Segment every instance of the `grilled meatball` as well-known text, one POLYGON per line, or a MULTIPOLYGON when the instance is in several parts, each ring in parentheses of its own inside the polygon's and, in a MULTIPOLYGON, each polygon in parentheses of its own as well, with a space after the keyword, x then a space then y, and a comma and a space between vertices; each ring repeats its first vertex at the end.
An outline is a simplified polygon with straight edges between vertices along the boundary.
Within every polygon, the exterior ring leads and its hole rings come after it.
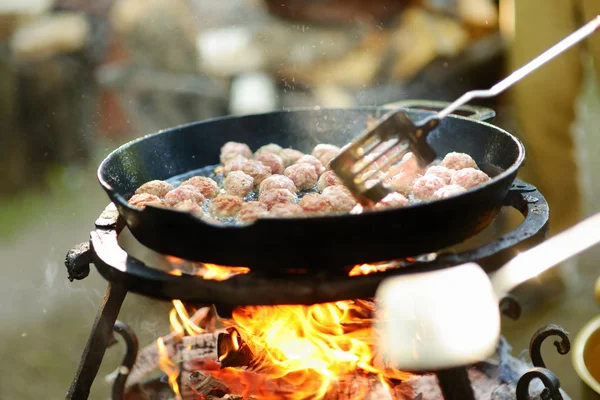
POLYGON ((440 165, 441 166, 432 166, 428 168, 425 174, 425 176, 432 175, 436 176, 444 180, 445 184, 450 184, 452 177, 456 171, 445 167, 440 165))
POLYGON ((318 191, 322 193, 325 188, 331 186, 337 185, 341 185, 343 183, 342 182, 333 171, 326 171, 319 177, 317 185, 318 191))
POLYGON ((268 213, 268 217, 276 217, 280 218, 291 217, 297 217, 303 214, 303 209, 298 204, 278 203, 271 208, 268 213))
POLYGON ((282 147, 276 144, 272 143, 268 144, 260 147, 254 154, 256 159, 260 156, 264 154, 272 154, 279 155, 283 149, 282 147))
POLYGON ((328 144, 317 144, 314 148, 311 154, 319 160, 325 166, 327 166, 331 159, 337 156, 340 152, 340 148, 334 145, 328 144))
POLYGON ((237 218, 238 222, 247 223, 253 222, 259 218, 264 217, 268 214, 268 210, 266 206, 262 203, 257 201, 251 201, 243 203, 238 213, 237 218))
POLYGON ((298 191, 306 190, 311 188, 317 183, 318 177, 315 167, 309 164, 295 164, 290 166, 285 169, 284 174, 293 181, 298 191))
POLYGON ((284 170, 284 166, 283 161, 281 157, 273 153, 267 153, 265 152, 256 157, 256 160, 266 166, 270 169, 272 174, 282 174, 284 170))
POLYGON ((305 213, 314 215, 317 214, 325 214, 332 211, 332 205, 327 197, 317 193, 309 193, 304 196, 297 204, 303 209, 305 213))
POLYGON ((452 152, 446 155, 442 160, 441 165, 447 168, 456 170, 460 170, 466 168, 477 168, 477 164, 470 155, 464 153, 452 152))
POLYGON ((326 170, 322 163, 315 157, 310 155, 304 155, 295 163, 300 164, 309 164, 313 166, 314 166, 316 171, 319 176, 326 170))
POLYGON ((452 179, 452 184, 458 185, 468 190, 475 187, 485 183, 490 180, 489 176, 483 172, 474 168, 465 168, 460 170, 455 173, 452 179))
POLYGON ((168 192, 165 197, 165 202, 168 206, 172 207, 184 201, 189 200, 201 205, 205 202, 205 198, 198 188, 192 185, 183 184, 179 186, 179 187, 168 192))
POLYGON ((353 209, 356 204, 356 200, 351 193, 345 186, 341 185, 335 185, 324 188, 322 195, 331 203, 333 212, 348 212, 353 209))
POLYGON ((445 182, 440 178, 436 176, 432 175, 429 175, 418 178, 414 183, 412 192, 414 197, 419 200, 429 200, 433 199, 436 191, 442 187, 445 186, 445 182))
POLYGON ((267 207, 267 209, 271 209, 275 204, 282 203, 293 204, 296 200, 296 195, 292 192, 287 189, 271 189, 263 192, 259 195, 259 201, 267 207))
POLYGON ((409 204, 409 200, 403 195, 394 191, 386 196, 375 205, 375 209, 382 209, 389 208, 404 207, 409 204))
POLYGON ((262 181, 271 175, 271 171, 270 168, 257 161, 249 160, 243 166, 241 170, 245 173, 253 177, 255 186, 259 185, 262 181))
POLYGON ((163 202, 158 196, 146 193, 141 193, 139 194, 135 194, 129 199, 128 203, 133 206, 143 208, 147 205, 163 205, 163 202))
POLYGON ((224 190, 228 194, 236 196, 243 197, 247 195, 253 190, 254 184, 254 178, 251 176, 241 171, 233 171, 228 174, 224 181, 224 190))
POLYGON ((212 215, 217 218, 222 218, 235 217, 238 213, 242 206, 243 202, 242 198, 237 196, 225 194, 218 196, 211 201, 209 209, 212 215))
POLYGON ((222 169, 223 175, 226 177, 230 172, 235 171, 241 171, 243 167, 249 160, 246 158, 242 156, 239 155, 234 158, 230 160, 227 161, 224 165, 222 169))
POLYGON ((220 152, 220 160, 222 164, 226 164, 230 160, 234 158, 239 155, 244 157, 248 159, 252 158, 252 152, 247 144, 230 141, 226 143, 221 147, 220 152))
POLYGON ((147 182, 142 185, 136 190, 135 194, 141 194, 145 193, 160 197, 164 197, 169 191, 173 189, 173 186, 169 183, 164 181, 158 180, 153 180, 148 182, 147 182))
POLYGON ((407 196, 412 192, 415 180, 416 180, 414 176, 409 173, 404 173, 402 172, 396 175, 395 175, 389 180, 388 185, 389 189, 395 192, 397 192, 405 196, 407 196))
POLYGON ((434 193, 434 197, 438 199, 442 199, 454 196, 462 193, 466 191, 466 189, 461 186, 450 184, 452 185, 447 185, 439 189, 434 193))
POLYGON ((291 179, 284 175, 272 175, 267 178, 260 183, 259 188, 259 192, 262 193, 268 190, 275 189, 287 189, 293 193, 297 191, 296 187, 294 183, 291 179))
POLYGON ((208 177, 202 176, 195 176, 187 180, 182 183, 181 186, 190 185, 196 187, 205 198, 213 198, 218 195, 219 191, 218 184, 212 179, 208 177))
POLYGON ((185 212, 189 212, 195 214, 199 216, 203 216, 203 212, 202 207, 195 202, 191 200, 184 200, 184 201, 177 204, 173 207, 176 210, 185 212))
POLYGON ((305 154, 295 149, 287 148, 289 149, 284 149, 278 154, 282 159, 284 164, 284 168, 286 168, 296 163, 296 162, 305 154))

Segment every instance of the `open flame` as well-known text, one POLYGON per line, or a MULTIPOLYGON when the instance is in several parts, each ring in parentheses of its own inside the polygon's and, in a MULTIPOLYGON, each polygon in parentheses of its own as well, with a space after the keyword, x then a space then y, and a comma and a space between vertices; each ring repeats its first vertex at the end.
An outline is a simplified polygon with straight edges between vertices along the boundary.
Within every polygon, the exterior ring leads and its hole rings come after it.
POLYGON ((238 266, 224 266, 206 263, 195 263, 173 256, 167 255, 166 258, 174 268, 166 272, 171 275, 180 276, 184 274, 199 276, 206 280, 224 281, 236 275, 247 274, 250 270, 250 268, 238 266))

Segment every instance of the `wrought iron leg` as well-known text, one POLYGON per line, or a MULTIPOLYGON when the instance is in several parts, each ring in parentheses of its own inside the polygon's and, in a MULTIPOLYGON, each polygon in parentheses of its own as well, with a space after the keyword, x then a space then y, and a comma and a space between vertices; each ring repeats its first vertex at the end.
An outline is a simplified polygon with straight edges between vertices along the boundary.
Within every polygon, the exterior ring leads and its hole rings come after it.
POLYGON ((475 398, 471 384, 468 376, 467 369, 463 367, 455 368, 438 371, 436 375, 441 389, 444 400, 475 400, 475 398))
POLYGON ((89 339, 83 352, 81 360, 75 377, 72 382, 65 400, 84 400, 88 399, 91 386, 96 376, 107 348, 113 338, 113 327, 127 292, 124 287, 109 283, 105 294, 96 316, 89 339))

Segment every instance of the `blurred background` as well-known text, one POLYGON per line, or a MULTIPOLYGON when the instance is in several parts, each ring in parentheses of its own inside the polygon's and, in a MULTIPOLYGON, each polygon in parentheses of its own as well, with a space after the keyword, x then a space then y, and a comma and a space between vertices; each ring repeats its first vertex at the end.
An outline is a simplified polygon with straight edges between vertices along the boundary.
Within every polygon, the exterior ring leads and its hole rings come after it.
MULTIPOLYGON (((94 176, 97 166, 108 153, 126 141, 175 125, 222 115, 251 113, 301 106, 342 107, 383 104, 404 99, 452 100, 471 89, 488 87, 576 28, 600 9, 578 7, 565 0, 519 4, 511 0, 116 0, 0 0, 0 356, 0 399, 63 399, 75 372, 106 285, 94 268, 86 280, 69 283, 62 259, 71 247, 86 240, 96 218, 109 202, 94 176)), ((600 100, 593 58, 600 48, 596 38, 535 74, 512 92, 482 103, 498 111, 495 123, 520 137, 526 144, 529 159, 521 177, 538 186, 549 199, 553 233, 600 209, 600 180, 594 175, 598 168, 600 100)), ((598 251, 591 251, 548 276, 539 278, 528 293, 524 318, 503 328, 516 353, 527 348, 530 335, 543 324, 559 323, 574 335, 598 310, 593 301, 593 284, 598 275, 598 251)), ((170 305, 129 294, 119 317, 137 331, 142 345, 167 332, 170 305)), ((90 398, 108 399, 111 386, 102 379, 117 366, 123 350, 119 344, 108 350, 90 398)), ((575 400, 581 385, 569 362, 549 351, 548 364, 575 400)))

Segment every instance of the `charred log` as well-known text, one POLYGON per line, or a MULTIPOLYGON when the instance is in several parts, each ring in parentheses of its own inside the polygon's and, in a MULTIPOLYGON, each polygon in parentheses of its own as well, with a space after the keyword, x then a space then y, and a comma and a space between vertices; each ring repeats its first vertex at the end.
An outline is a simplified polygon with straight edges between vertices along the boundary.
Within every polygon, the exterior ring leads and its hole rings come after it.
POLYGON ((221 397, 231 393, 231 391, 227 384, 210 374, 207 375, 199 371, 195 371, 188 377, 188 387, 189 385, 196 394, 204 396, 212 395, 221 397))

